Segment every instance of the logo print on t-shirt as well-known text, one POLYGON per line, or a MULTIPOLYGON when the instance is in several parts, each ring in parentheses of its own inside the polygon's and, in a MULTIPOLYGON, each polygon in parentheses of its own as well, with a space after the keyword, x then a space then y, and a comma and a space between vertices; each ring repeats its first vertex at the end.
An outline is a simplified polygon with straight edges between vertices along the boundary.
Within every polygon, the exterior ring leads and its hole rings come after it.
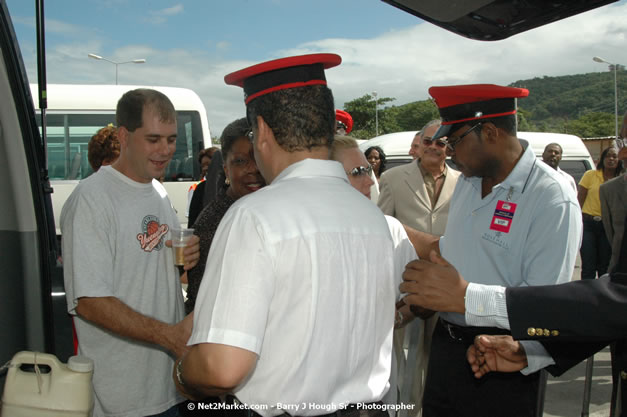
POLYGON ((140 243, 140 246, 144 251, 149 252, 153 251, 154 249, 159 250, 163 247, 163 242, 162 238, 169 230, 169 226, 166 224, 160 224, 158 217, 151 215, 146 215, 142 221, 142 227, 143 233, 137 234, 137 239, 140 243))

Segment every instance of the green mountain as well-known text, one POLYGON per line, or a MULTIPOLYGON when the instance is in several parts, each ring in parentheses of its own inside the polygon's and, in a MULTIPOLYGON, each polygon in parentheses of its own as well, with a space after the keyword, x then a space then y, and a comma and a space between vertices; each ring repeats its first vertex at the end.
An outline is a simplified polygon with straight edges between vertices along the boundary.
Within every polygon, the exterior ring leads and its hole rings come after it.
MULTIPOLYGON (((529 88, 529 97, 519 100, 519 131, 540 131, 575 134, 581 137, 591 137, 614 136, 615 129, 614 92, 614 71, 551 77, 547 76, 513 82, 510 86, 529 88)), ((432 100, 418 101, 397 106, 390 104, 396 99, 389 97, 378 97, 377 121, 374 116, 375 110, 375 98, 367 94, 344 104, 346 109, 354 118, 354 127, 353 136, 366 139, 376 136, 377 126, 379 135, 398 131, 417 130, 428 121, 437 117, 438 111, 432 100)), ((620 130, 623 116, 627 110, 627 71, 620 65, 617 73, 619 126, 620 130)))
MULTIPOLYGON (((613 136, 615 127, 614 122, 615 105, 614 84, 614 72, 609 72, 581 74, 555 77, 538 77, 531 79, 517 81, 509 85, 529 89, 530 93, 528 97, 519 101, 519 107, 524 120, 529 124, 529 130, 550 131, 577 134, 584 137, 601 136, 613 136)), ((624 114, 627 109, 627 96, 623 92, 627 91, 627 73, 623 67, 617 72, 619 127, 624 114)))

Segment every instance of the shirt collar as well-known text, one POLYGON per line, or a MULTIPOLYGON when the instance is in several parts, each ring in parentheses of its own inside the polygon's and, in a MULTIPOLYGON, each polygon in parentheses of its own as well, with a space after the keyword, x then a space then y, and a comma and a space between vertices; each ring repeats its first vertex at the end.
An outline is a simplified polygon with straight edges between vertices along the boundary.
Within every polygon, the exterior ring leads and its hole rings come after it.
MULTIPOLYGON (((433 175, 425 169, 422 165, 419 160, 417 160, 417 164, 420 171, 423 177, 425 177, 427 174, 433 177, 433 175)), ((448 170, 448 165, 445 161, 444 163, 444 168, 442 172, 442 177, 446 177, 448 170)))
POLYGON ((347 176, 343 169, 343 167, 339 162, 330 160, 310 159, 308 158, 301 161, 291 164, 280 173, 274 180, 272 184, 293 178, 304 177, 335 177, 341 179, 346 182, 348 182, 347 176))
POLYGON ((537 160, 533 151, 526 140, 519 139, 524 150, 522 155, 512 171, 500 185, 506 188, 513 188, 514 191, 522 193, 529 178, 532 170, 537 160))
MULTIPOLYGON (((494 186, 493 190, 500 188, 511 189, 514 191, 522 194, 532 170, 537 160, 533 151, 526 140, 520 139, 519 140, 523 148, 523 153, 513 169, 505 179, 504 181, 494 186)), ((481 191, 482 177, 472 177, 470 178, 466 178, 477 190, 481 191)))

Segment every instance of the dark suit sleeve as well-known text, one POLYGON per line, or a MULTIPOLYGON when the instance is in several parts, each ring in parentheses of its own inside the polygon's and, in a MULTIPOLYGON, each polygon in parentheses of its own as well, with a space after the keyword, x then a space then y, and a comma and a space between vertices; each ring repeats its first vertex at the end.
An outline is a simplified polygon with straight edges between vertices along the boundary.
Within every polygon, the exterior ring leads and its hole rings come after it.
POLYGON ((596 280, 575 281, 558 285, 509 288, 506 291, 506 300, 511 330, 515 339, 549 341, 590 341, 627 338, 627 274, 614 273, 611 280, 606 276, 596 280))
POLYGON ((610 343, 610 339, 605 341, 587 342, 548 342, 542 342, 544 347, 556 363, 546 368, 549 373, 554 376, 559 376, 577 364, 598 352, 610 343))
POLYGON ((557 364, 546 369, 554 375, 560 375, 574 365, 595 353, 614 340, 627 338, 627 274, 612 274, 612 279, 606 276, 596 280, 575 281, 559 285, 510 288, 506 289, 506 299, 509 319, 513 338, 520 340, 536 340, 541 341, 557 364))

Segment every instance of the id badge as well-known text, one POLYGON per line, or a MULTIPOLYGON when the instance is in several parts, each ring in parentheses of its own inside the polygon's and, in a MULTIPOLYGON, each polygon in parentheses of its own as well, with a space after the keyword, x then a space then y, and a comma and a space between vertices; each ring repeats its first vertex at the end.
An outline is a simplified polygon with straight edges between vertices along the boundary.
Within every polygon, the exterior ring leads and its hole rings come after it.
POLYGON ((496 207, 489 229, 494 230, 500 232, 508 233, 510 230, 514 215, 516 210, 517 204, 508 201, 498 200, 496 207))

